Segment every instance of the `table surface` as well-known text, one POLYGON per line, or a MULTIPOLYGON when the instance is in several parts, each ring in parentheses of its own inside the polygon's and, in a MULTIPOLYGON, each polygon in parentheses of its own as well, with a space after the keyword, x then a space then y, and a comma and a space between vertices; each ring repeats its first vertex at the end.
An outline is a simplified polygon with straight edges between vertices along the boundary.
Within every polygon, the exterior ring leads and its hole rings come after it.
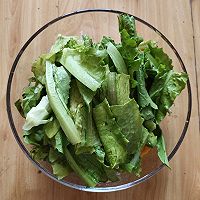
POLYGON ((200 200, 200 147, 199 112, 200 100, 199 102, 200 88, 199 81, 200 71, 200 0, 134 0, 80 0, 76 1, 70 0, 66 1, 56 0, 31 0, 0 0, 0 59, 1 63, 0 72, 0 154, 0 200, 30 200, 34 199, 45 200, 76 199, 99 199, 103 200, 106 199, 117 200, 121 199, 172 200, 200 200), (161 32, 165 32, 167 36, 177 49, 183 59, 189 73, 191 82, 193 98, 193 106, 191 120, 187 136, 174 158, 170 163, 173 170, 164 169, 157 175, 144 183, 127 190, 113 193, 88 193, 74 190, 60 185, 44 175, 40 173, 24 155, 16 143, 9 126, 5 106, 7 79, 11 65, 17 53, 22 45, 30 36, 34 32, 45 23, 54 18, 68 12, 86 8, 109 8, 121 10, 131 13, 142 18, 157 27, 161 32), (26 169, 26 175, 23 174, 26 169))

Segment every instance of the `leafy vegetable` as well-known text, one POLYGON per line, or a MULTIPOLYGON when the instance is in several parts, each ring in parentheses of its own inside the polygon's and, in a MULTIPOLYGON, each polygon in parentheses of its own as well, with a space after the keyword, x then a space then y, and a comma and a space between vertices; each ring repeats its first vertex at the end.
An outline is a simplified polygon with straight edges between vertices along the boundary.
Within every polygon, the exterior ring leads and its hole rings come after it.
POLYGON ((53 174, 56 175, 59 180, 67 176, 71 171, 71 170, 67 163, 60 162, 56 162, 51 164, 53 169, 53 174))
POLYGON ((63 105, 67 105, 69 96, 70 82, 71 81, 69 73, 61 66, 59 67, 55 67, 54 70, 54 79, 55 83, 56 91, 59 97, 63 104, 63 105))
POLYGON ((92 91, 88 88, 78 81, 77 82, 77 86, 82 97, 84 101, 87 105, 90 110, 90 104, 92 101, 94 97, 95 93, 95 92, 92 91))
POLYGON ((106 53, 104 50, 100 50, 93 48, 89 49, 86 54, 85 52, 84 54, 75 49, 66 48, 62 50, 62 55, 59 61, 66 69, 82 83, 87 87, 93 91, 95 91, 99 88, 100 88, 101 84, 105 78, 106 68, 100 64, 103 59, 106 55, 106 53))
POLYGON ((71 154, 69 150, 67 148, 64 150, 64 154, 70 166, 79 176, 88 186, 93 187, 98 183, 96 179, 94 177, 93 178, 89 172, 88 174, 86 170, 85 170, 80 166, 78 164, 71 154))
POLYGON ((153 102, 147 91, 145 86, 145 82, 144 71, 140 68, 136 73, 136 78, 138 85, 137 83, 138 93, 138 104, 143 108, 148 107, 146 106, 150 106, 155 109, 158 109, 157 105, 153 102))
POLYGON ((45 133, 46 134, 48 138, 50 138, 54 137, 59 130, 60 129, 60 125, 57 119, 55 117, 53 120, 44 125, 44 129, 45 133))
POLYGON ((73 39, 77 39, 77 38, 73 36, 74 37, 70 36, 64 36, 60 34, 59 34, 56 41, 55 42, 51 48, 50 52, 51 54, 55 54, 59 52, 64 49, 64 48, 68 46, 69 45, 67 45, 70 40, 73 39))
POLYGON ((31 110, 31 108, 36 106, 39 102, 43 94, 43 87, 40 83, 32 82, 32 79, 29 83, 29 86, 25 88, 22 95, 23 99, 22 100, 20 99, 16 101, 15 105, 22 116, 22 117, 26 117, 27 113, 31 110))
POLYGON ((184 73, 177 73, 171 70, 167 73, 164 73, 164 74, 160 76, 156 76, 154 81, 150 90, 150 94, 151 98, 155 101, 158 106, 158 109, 156 113, 156 118, 157 122, 160 122, 165 116, 169 109, 172 105, 175 99, 181 92, 185 87, 188 77, 188 75, 184 73))
POLYGON ((114 45, 110 42, 107 45, 107 51, 109 55, 113 61, 118 72, 118 73, 122 73, 126 74, 128 73, 126 67, 125 63, 120 53, 114 45))
POLYGON ((158 155, 160 159, 165 165, 169 167, 169 164, 167 156, 166 151, 165 143, 163 135, 160 135, 157 139, 157 145, 158 155))
POLYGON ((56 91, 56 85, 54 81, 53 74, 53 69, 54 65, 47 61, 46 64, 46 84, 47 94, 49 98, 49 102, 51 107, 61 126, 67 137, 72 144, 76 144, 80 142, 80 137, 72 119, 68 113, 68 110, 66 110, 66 106, 64 105, 56 91))
POLYGON ((102 89, 102 95, 101 99, 107 98, 109 102, 111 105, 122 104, 127 103, 125 102, 129 101, 130 90, 129 81, 129 76, 124 74, 117 74, 114 72, 110 72, 109 74, 108 72, 104 85, 102 89))
POLYGON ((121 173, 125 172, 132 173, 137 176, 141 175, 143 157, 151 152, 150 148, 157 148, 158 156, 162 163, 169 167, 164 138, 160 125, 176 98, 184 88, 188 79, 188 75, 182 72, 178 73, 174 71, 172 61, 162 48, 158 47, 157 43, 152 40, 145 41, 137 34, 134 17, 122 13, 118 18, 121 43, 116 43, 112 38, 105 36, 96 44, 88 35, 76 36, 67 36, 59 35, 49 52, 40 56, 33 64, 31 69, 34 76, 29 79, 29 85, 23 90, 22 99, 15 101, 15 106, 25 120, 23 128, 24 143, 31 145, 31 155, 33 159, 47 161, 52 167, 52 173, 59 179, 63 179, 72 172, 76 173, 87 186, 94 187, 99 183, 114 182, 120 180, 121 173))
POLYGON ((127 140, 128 141, 127 148, 128 152, 132 154, 137 150, 143 138, 142 127, 142 121, 143 123, 139 110, 139 108, 135 100, 133 99, 128 102, 122 105, 119 105, 111 106, 111 110, 114 116, 119 127, 121 128, 122 132, 127 140))
POLYGON ((37 126, 41 124, 46 124, 51 119, 48 119, 49 115, 50 115, 51 109, 49 105, 49 101, 47 96, 44 96, 36 107, 32 107, 30 111, 27 114, 25 123, 23 127, 24 130, 30 130, 32 127, 37 126))
POLYGON ((142 169, 141 168, 141 151, 145 144, 148 138, 149 134, 149 133, 143 126, 141 130, 142 132, 143 137, 142 140, 138 145, 138 147, 136 151, 134 152, 133 156, 130 161, 124 164, 122 164, 122 169, 130 173, 134 173, 136 176, 140 176, 140 173, 142 169))
POLYGON ((123 134, 114 117, 110 109, 110 107, 106 99, 100 104, 95 107, 94 112, 94 117, 98 132, 102 143, 105 150, 106 156, 107 161, 112 168, 116 167, 121 163, 125 162, 126 160, 127 152, 125 146, 125 144, 127 141, 123 134))
POLYGON ((96 147, 100 145, 100 141, 98 137, 96 129, 94 125, 92 114, 92 109, 87 107, 90 105, 85 105, 78 88, 77 87, 78 84, 74 81, 72 81, 71 91, 70 102, 70 110, 72 114, 75 124, 81 138, 81 142, 80 143, 76 145, 76 152, 77 154, 84 153, 92 153, 94 152, 96 147))

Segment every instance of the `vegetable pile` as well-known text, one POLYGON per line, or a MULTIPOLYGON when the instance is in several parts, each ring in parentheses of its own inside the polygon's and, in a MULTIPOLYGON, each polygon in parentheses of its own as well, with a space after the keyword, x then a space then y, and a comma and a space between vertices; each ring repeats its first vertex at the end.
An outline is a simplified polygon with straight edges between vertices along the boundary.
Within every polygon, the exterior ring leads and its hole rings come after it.
POLYGON ((134 17, 124 14, 118 16, 119 22, 119 31, 121 38, 121 43, 117 44, 109 37, 104 36, 99 43, 94 43, 90 37, 86 35, 80 37, 59 35, 49 53, 41 55, 32 65, 33 77, 29 79, 29 85, 24 89, 22 97, 15 104, 20 113, 26 119, 23 128, 23 136, 26 143, 32 145, 31 156, 37 160, 44 160, 50 163, 54 174, 61 180, 73 171, 84 181, 87 186, 93 187, 102 182, 120 180, 118 174, 122 172, 129 172, 139 176, 141 172, 141 158, 151 148, 156 147, 160 159, 165 165, 169 166, 163 134, 159 125, 169 111, 175 99, 185 87, 188 77, 186 73, 178 73, 173 70, 172 61, 153 40, 145 41, 136 33, 134 17))

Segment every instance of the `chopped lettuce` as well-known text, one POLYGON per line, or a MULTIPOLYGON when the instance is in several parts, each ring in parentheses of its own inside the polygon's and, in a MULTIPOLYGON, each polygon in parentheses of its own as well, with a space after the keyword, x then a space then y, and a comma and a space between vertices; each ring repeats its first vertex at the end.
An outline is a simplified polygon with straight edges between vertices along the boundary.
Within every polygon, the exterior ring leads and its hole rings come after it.
POLYGON ((84 153, 91 153, 95 152, 95 148, 100 145, 100 141, 95 127, 94 124, 92 114, 92 109, 89 107, 85 105, 79 89, 77 87, 78 83, 74 81, 72 81, 71 89, 70 104, 70 110, 72 114, 75 125, 79 133, 81 139, 80 143, 76 145, 75 149, 77 154, 84 153))
POLYGON ((140 141, 140 142, 137 149, 131 157, 130 156, 130 161, 129 161, 121 166, 123 170, 129 172, 129 173, 133 173, 137 176, 139 177, 142 170, 141 167, 141 151, 144 146, 146 143, 148 139, 149 135, 149 133, 147 129, 143 127, 141 129, 143 137, 142 136, 142 141, 140 141))
POLYGON ((20 99, 15 102, 15 105, 22 116, 22 117, 26 117, 27 113, 31 110, 31 108, 36 106, 39 102, 43 94, 44 88, 41 83, 36 82, 32 82, 32 79, 29 83, 28 87, 25 88, 22 95, 23 99, 20 99))
POLYGON ((44 131, 42 127, 42 125, 36 127, 34 127, 31 129, 27 131, 24 130, 23 133, 24 142, 27 144, 30 144, 36 146, 41 146, 43 143, 44 135, 44 131))
POLYGON ((65 162, 55 162, 51 164, 53 170, 53 174, 58 178, 58 180, 62 179, 68 175, 71 171, 71 169, 67 163, 65 162))
POLYGON ((63 49, 61 57, 59 61, 71 74, 83 84, 90 89, 90 90, 95 91, 99 88, 100 88, 101 84, 104 80, 105 79, 106 69, 105 67, 101 65, 101 61, 103 60, 106 55, 106 53, 104 50, 100 50, 96 49, 94 47, 90 49, 85 53, 84 54, 75 49, 65 48, 63 49))
POLYGON ((48 61, 46 63, 46 84, 47 94, 49 98, 49 102, 52 109, 62 128, 68 139, 72 144, 76 144, 80 142, 80 136, 78 132, 70 115, 69 114, 68 109, 66 109, 66 106, 59 97, 59 96, 56 90, 56 86, 53 75, 53 69, 55 66, 48 61))
POLYGON ((65 70, 63 66, 59 66, 61 67, 54 67, 54 79, 55 83, 56 91, 59 97, 63 104, 63 105, 67 105, 69 96, 70 83, 71 79, 69 73, 65 70))
POLYGON ((98 179, 97 181, 92 175, 94 174, 86 172, 87 169, 85 169, 77 163, 77 162, 73 156, 73 155, 67 148, 64 150, 64 154, 70 166, 77 175, 79 175, 79 177, 88 185, 86 186, 92 187, 96 186, 96 184, 98 183, 98 179))
POLYGON ((177 73, 172 70, 171 70, 168 72, 161 75, 159 73, 155 78, 149 93, 150 93, 151 98, 155 101, 158 106, 158 109, 155 114, 157 122, 161 122, 161 121, 165 116, 169 109, 172 105, 175 99, 181 92, 185 87, 188 77, 188 75, 184 73, 177 73))
POLYGON ((59 130, 60 129, 60 125, 57 119, 55 117, 53 120, 44 125, 44 129, 45 133, 46 134, 48 138, 50 138, 54 137, 59 130))
POLYGON ((146 88, 145 83, 145 76, 144 72, 142 68, 140 68, 136 73, 137 86, 138 96, 138 104, 143 108, 148 107, 146 106, 150 106, 155 109, 158 109, 157 105, 155 104, 149 95, 146 88))
POLYGON ((36 107, 32 107, 30 111, 27 114, 25 123, 23 127, 23 130, 30 130, 31 128, 39 125, 48 123, 51 119, 52 118, 49 118, 51 111, 50 104, 49 106, 49 101, 47 95, 43 97, 39 103, 36 107))
POLYGON ((131 99, 130 101, 122 105, 119 105, 111 106, 111 112, 112 112, 117 123, 128 142, 127 147, 128 152, 131 154, 135 153, 135 152, 143 139, 142 124, 143 120, 142 119, 139 111, 139 107, 134 99, 131 99))
POLYGON ((107 45, 107 52, 113 61, 118 72, 118 73, 122 73, 126 74, 128 73, 127 70, 125 63, 123 59, 123 58, 120 53, 114 45, 110 42, 107 45))
POLYGON ((109 72, 107 75, 106 79, 102 88, 102 92, 101 97, 102 101, 105 97, 111 105, 123 104, 129 101, 130 90, 129 77, 128 75, 122 74, 117 74, 114 72, 109 72))
POLYGON ((162 135, 158 136, 157 141, 157 145, 158 155, 163 164, 164 164, 170 168, 169 166, 169 162, 167 157, 165 143, 163 135, 161 134, 162 135))
POLYGON ((23 90, 22 99, 15 101, 15 106, 25 120, 23 131, 24 142, 32 147, 30 153, 34 160, 47 161, 52 166, 52 173, 59 179, 63 179, 72 172, 76 173, 88 187, 95 187, 98 183, 114 182, 120 180, 121 173, 126 172, 140 176, 142 169, 142 161, 144 153, 151 148, 157 148, 158 157, 164 165, 169 166, 163 133, 160 127, 160 123, 164 118, 177 97, 185 87, 188 77, 186 73, 179 73, 174 71, 171 58, 152 40, 144 41, 137 33, 134 17, 122 13, 118 18, 121 43, 116 43, 112 38, 105 36, 96 44, 88 35, 76 36, 67 36, 59 35, 49 52, 40 56, 32 65, 33 76, 29 80, 29 85, 23 90))
POLYGON ((59 52, 64 49, 64 48, 68 46, 69 45, 67 45, 71 38, 72 39, 76 39, 76 37, 72 36, 74 37, 70 36, 64 36, 60 34, 59 34, 55 42, 51 48, 50 52, 51 54, 55 54, 59 52))
POLYGON ((99 136, 103 145, 106 155, 106 159, 109 164, 112 168, 117 167, 120 163, 124 163, 126 160, 127 152, 125 146, 126 143, 128 142, 123 134, 114 117, 110 109, 110 107, 106 99, 100 104, 98 105, 94 108, 94 117, 98 132, 99 132, 99 136))
POLYGON ((78 81, 77 82, 77 86, 82 97, 84 101, 90 110, 90 104, 92 101, 95 95, 95 92, 94 92, 78 81))

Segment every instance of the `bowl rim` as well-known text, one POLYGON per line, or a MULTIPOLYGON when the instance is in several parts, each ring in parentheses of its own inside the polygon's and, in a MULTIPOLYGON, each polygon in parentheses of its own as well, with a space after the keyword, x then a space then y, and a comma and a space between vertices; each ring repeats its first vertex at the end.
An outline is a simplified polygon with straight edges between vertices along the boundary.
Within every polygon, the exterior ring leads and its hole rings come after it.
MULTIPOLYGON (((138 179, 128 183, 116 186, 106 187, 89 187, 71 183, 63 180, 59 180, 51 173, 47 169, 40 165, 37 161, 33 160, 29 152, 24 145, 19 136, 15 126, 12 114, 11 107, 11 98, 10 100, 13 76, 19 60, 23 53, 34 38, 51 25, 65 18, 75 15, 84 13, 99 12, 103 12, 117 14, 127 14, 134 17, 138 21, 142 23, 150 28, 160 36, 169 46, 174 52, 180 63, 182 70, 187 73, 186 68, 179 54, 173 45, 165 36, 165 35, 152 25, 140 18, 131 14, 119 10, 99 8, 97 9, 81 9, 73 12, 67 13, 52 20, 47 23, 40 28, 27 40, 18 53, 12 65, 9 75, 7 84, 6 99, 6 106, 9 123, 12 130, 14 136, 18 144, 27 157, 37 168, 39 170, 46 175, 57 182, 69 187, 72 188, 84 191, 93 192, 109 192, 122 190, 127 189, 140 183, 152 177, 158 173, 165 165, 162 164, 154 170, 142 177, 138 179)), ((191 115, 192 105, 192 95, 191 86, 189 77, 187 82, 188 102, 188 110, 183 129, 179 139, 177 143, 171 152, 168 157, 169 161, 171 160, 179 148, 186 134, 189 124, 191 115)))

